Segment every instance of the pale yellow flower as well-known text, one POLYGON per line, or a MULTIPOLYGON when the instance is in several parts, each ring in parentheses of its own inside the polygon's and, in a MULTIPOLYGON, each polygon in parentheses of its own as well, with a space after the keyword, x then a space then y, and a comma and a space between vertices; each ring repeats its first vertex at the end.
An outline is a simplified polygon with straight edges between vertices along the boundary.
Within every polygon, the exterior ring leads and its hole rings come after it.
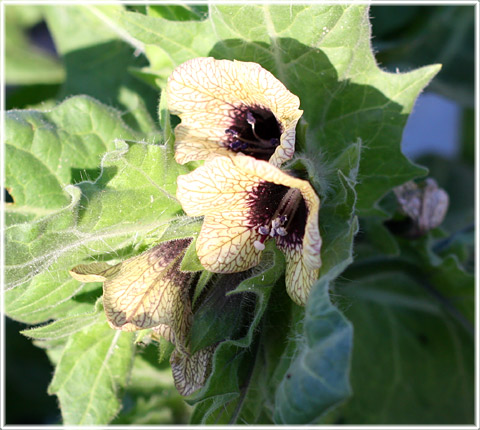
POLYGON ((182 258, 192 239, 179 240, 164 242, 141 254, 113 266, 106 263, 96 263, 85 265, 79 265, 70 271, 71 275, 76 279, 87 282, 98 281, 103 282, 103 303, 108 321, 112 328, 130 331, 156 327, 164 324, 170 327, 173 331, 170 336, 174 342, 176 337, 183 340, 188 324, 188 316, 191 312, 188 299, 188 290, 193 277, 193 273, 179 271, 182 258))
POLYGON ((246 270, 258 264, 267 239, 275 238, 278 247, 283 250, 286 257, 286 284, 288 293, 295 302, 301 305, 305 304, 312 285, 318 277, 321 260, 320 254, 321 242, 318 225, 319 199, 308 182, 289 175, 267 162, 239 154, 232 157, 217 156, 189 174, 179 176, 177 180, 177 196, 187 214, 191 216, 205 216, 202 228, 197 240, 196 249, 200 262, 207 270, 218 273, 232 273, 246 270))
POLYGON ((169 77, 166 91, 169 110, 181 118, 181 123, 175 128, 175 160, 182 164, 194 160, 206 160, 217 154, 230 155, 240 152, 268 162, 279 167, 283 162, 292 158, 295 148, 295 127, 303 112, 298 109, 300 102, 298 97, 289 92, 284 85, 269 72, 256 63, 224 60, 218 60, 210 57, 192 59, 178 66, 169 77))
POLYGON ((195 273, 180 271, 180 264, 192 239, 188 238, 164 242, 141 254, 113 266, 103 262, 94 263, 77 266, 70 271, 71 276, 83 282, 103 282, 103 303, 108 322, 112 328, 125 331, 132 331, 150 328, 163 337, 173 343, 176 347, 170 358, 176 387, 182 395, 188 395, 203 386, 209 371, 209 364, 215 347, 210 347, 192 354, 188 351, 187 338, 193 318, 189 293, 195 273))

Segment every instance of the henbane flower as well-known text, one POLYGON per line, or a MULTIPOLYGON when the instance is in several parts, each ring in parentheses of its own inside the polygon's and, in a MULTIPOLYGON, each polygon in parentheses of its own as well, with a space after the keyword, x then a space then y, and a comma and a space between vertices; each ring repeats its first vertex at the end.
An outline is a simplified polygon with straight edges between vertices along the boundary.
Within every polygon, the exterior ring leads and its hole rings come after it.
POLYGON ((179 176, 177 180, 177 196, 188 216, 205 216, 202 228, 197 240, 196 249, 201 264, 209 271, 220 273, 232 273, 246 270, 258 264, 267 239, 275 238, 278 247, 286 254, 286 283, 288 293, 295 302, 301 305, 305 304, 312 285, 318 277, 321 260, 320 254, 321 242, 318 226, 319 199, 308 182, 289 175, 267 162, 240 154, 233 157, 217 156, 189 174, 179 176))
POLYGON ((193 273, 179 271, 182 258, 192 239, 179 240, 164 242, 138 256, 133 257, 114 266, 102 262, 77 266, 69 272, 75 278, 86 282, 99 281, 104 282, 103 289, 103 303, 109 324, 114 328, 129 331, 157 327, 163 324, 171 328, 170 335, 172 339, 182 340, 188 324, 187 317, 190 312, 187 298, 189 286, 193 277, 193 273))
POLYGON ((187 343, 187 336, 191 326, 193 317, 189 295, 189 290, 194 278, 194 273, 181 271, 179 266, 192 239, 188 238, 164 242, 141 254, 113 266, 103 262, 79 265, 70 271, 71 276, 83 282, 103 282, 103 304, 109 325, 116 330, 131 331, 151 328, 158 334, 176 345, 170 359, 176 387, 182 395, 188 395, 202 386, 208 375, 209 363, 215 348, 209 347, 190 355, 187 343))
POLYGON ((169 109, 181 117, 181 123, 175 128, 175 160, 182 164, 194 160, 206 160, 216 154, 227 155, 239 152, 271 163, 278 166, 292 157, 295 147, 295 127, 303 112, 298 109, 300 102, 298 97, 289 92, 284 85, 269 72, 256 63, 224 60, 218 60, 209 57, 192 59, 182 64, 175 69, 169 78, 166 91, 169 109))

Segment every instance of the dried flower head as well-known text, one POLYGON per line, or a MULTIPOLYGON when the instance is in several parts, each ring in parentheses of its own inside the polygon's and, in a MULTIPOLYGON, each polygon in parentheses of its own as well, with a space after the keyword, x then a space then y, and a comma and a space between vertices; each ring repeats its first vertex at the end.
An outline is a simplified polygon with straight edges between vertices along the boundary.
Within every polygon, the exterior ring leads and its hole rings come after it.
POLYGON ((418 184, 413 181, 409 181, 402 185, 393 189, 396 196, 402 212, 407 215, 410 221, 403 232, 405 236, 414 238, 419 237, 427 233, 428 231, 437 227, 442 223, 446 215, 449 204, 449 197, 445 190, 439 187, 434 178, 427 178, 426 180, 418 184))

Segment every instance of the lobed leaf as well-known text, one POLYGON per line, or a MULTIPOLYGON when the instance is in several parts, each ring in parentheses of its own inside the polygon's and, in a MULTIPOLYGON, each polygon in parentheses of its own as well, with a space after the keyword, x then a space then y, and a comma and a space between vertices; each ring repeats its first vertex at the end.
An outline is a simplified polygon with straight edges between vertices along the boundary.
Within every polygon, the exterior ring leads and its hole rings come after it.
MULTIPOLYGON (((66 202, 41 215, 36 212, 32 222, 11 224, 6 231, 7 257, 5 262, 6 288, 5 300, 7 313, 13 318, 33 323, 64 316, 76 306, 75 299, 85 287, 68 276, 68 270, 83 261, 90 261, 93 253, 97 259, 109 260, 131 255, 148 235, 159 238, 167 222, 180 212, 180 207, 175 198, 176 176, 184 168, 168 162, 167 149, 163 146, 141 143, 128 145, 124 142, 115 141, 114 136, 140 137, 128 129, 114 111, 88 98, 80 97, 71 99, 53 110, 52 116, 58 120, 50 125, 50 132, 63 137, 56 153, 49 161, 58 183, 57 192, 66 202), (100 172, 95 182, 85 181, 62 189, 62 185, 74 180, 69 172, 82 171, 83 166, 88 168, 100 159, 99 152, 117 145, 118 149, 104 156, 100 167, 93 172, 100 172), (92 155, 79 155, 79 147, 95 142, 98 153, 92 145, 92 155), (81 119, 74 125, 68 126, 75 118, 81 119), (69 163, 79 167, 68 168, 69 163), (135 234, 140 238, 135 243, 135 234)), ((24 196, 12 205, 19 213, 29 214, 30 206, 26 203, 33 202, 43 209, 42 194, 36 196, 34 181, 26 181, 24 196)), ((37 140, 28 133, 14 142, 27 153, 41 150, 41 143, 49 140, 38 138, 39 145, 33 145, 37 140)), ((32 117, 32 112, 16 112, 16 120, 8 127, 11 134, 28 123, 22 119, 32 117)), ((23 172, 29 172, 33 179, 35 166, 26 164, 23 172)), ((15 199, 17 189, 12 186, 12 193, 15 199)))
POLYGON ((174 67, 191 58, 204 56, 257 62, 270 71, 300 98, 305 120, 308 124, 307 143, 303 149, 309 157, 316 157, 320 149, 324 159, 333 160, 351 144, 360 140, 366 149, 362 154, 359 176, 358 207, 363 213, 373 213, 372 207, 378 199, 394 186, 425 174, 425 170, 409 162, 400 152, 400 143, 404 124, 418 94, 440 69, 438 65, 400 74, 386 73, 377 67, 370 45, 370 30, 367 7, 355 5, 337 6, 311 5, 229 5, 210 6, 208 18, 202 21, 184 22, 126 12, 122 16, 122 22, 131 35, 144 43, 150 65, 158 70, 162 86, 174 67))
POLYGON ((68 184, 74 184, 87 179, 96 179, 100 171, 99 166, 101 158, 104 153, 115 149, 117 141, 122 139, 133 140, 141 137, 124 124, 119 113, 87 97, 72 97, 49 111, 45 112, 31 110, 9 111, 6 115, 6 134, 5 138, 6 160, 6 186, 14 200, 13 204, 6 204, 6 223, 29 221, 52 214, 69 204, 70 198, 64 187, 68 184))
POLYGON ((49 394, 56 394, 59 399, 64 425, 108 424, 120 408, 119 396, 126 385, 129 374, 134 352, 133 342, 133 334, 111 330, 104 318, 89 328, 70 337, 57 365, 53 379, 49 387, 49 394))

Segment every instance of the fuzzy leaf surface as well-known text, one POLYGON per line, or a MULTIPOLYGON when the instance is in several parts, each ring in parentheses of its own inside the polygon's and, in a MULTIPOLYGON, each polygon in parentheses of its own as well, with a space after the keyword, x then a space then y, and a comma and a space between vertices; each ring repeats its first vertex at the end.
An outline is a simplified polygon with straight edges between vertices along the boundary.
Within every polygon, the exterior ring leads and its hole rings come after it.
POLYGON ((64 425, 72 425, 107 424, 120 409, 119 397, 127 382, 134 350, 133 341, 133 334, 112 330, 103 318, 103 320, 83 331, 71 336, 62 354, 49 389, 49 393, 56 394, 59 399, 64 425))
POLYGON ((35 323, 62 316, 78 307, 77 313, 92 305, 98 296, 100 284, 80 284, 68 275, 69 268, 93 258, 107 260, 122 258, 132 254, 137 246, 145 248, 143 241, 148 232, 161 231, 166 222, 180 213, 181 208, 175 198, 176 176, 183 168, 169 162, 167 147, 140 143, 128 145, 122 139, 137 139, 141 137, 125 126, 118 113, 86 97, 76 97, 55 108, 49 116, 56 119, 46 122, 44 112, 10 112, 7 145, 13 147, 6 164, 13 167, 8 180, 15 202, 7 207, 7 213, 16 214, 5 233, 7 248, 5 267, 7 291, 5 297, 7 315, 25 322, 35 323), (35 180, 42 165, 55 185, 50 188, 51 196, 57 196, 54 204, 48 197, 48 188, 43 195, 35 180), (24 154, 26 160, 22 169, 13 169, 16 153, 24 154), (85 170, 90 171, 94 181, 79 182, 85 170), (57 145, 48 138, 52 136, 60 136, 57 145), (25 175, 25 180, 17 180, 18 175, 25 175))

